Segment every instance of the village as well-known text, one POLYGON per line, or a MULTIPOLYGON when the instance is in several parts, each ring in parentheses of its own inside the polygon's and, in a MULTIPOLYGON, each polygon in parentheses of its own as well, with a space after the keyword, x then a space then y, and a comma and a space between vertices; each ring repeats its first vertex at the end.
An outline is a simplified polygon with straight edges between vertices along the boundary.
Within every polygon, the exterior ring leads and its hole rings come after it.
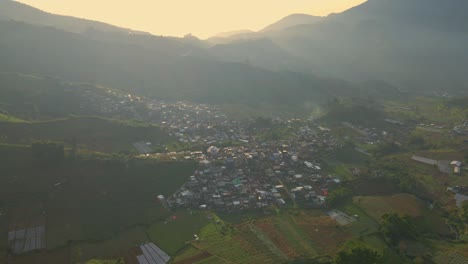
MULTIPOLYGON (((186 157, 198 161, 199 165, 197 169, 187 182, 174 194, 167 198, 160 196, 160 200, 167 206, 173 208, 185 208, 204 209, 227 212, 237 212, 246 210, 266 208, 271 205, 284 206, 298 204, 312 208, 319 208, 325 205, 325 201, 329 189, 339 185, 341 180, 323 172, 320 162, 320 156, 339 147, 338 141, 326 130, 322 130, 318 127, 300 126, 287 140, 275 141, 265 141, 257 139, 256 134, 241 133, 241 138, 237 138, 238 143, 233 146, 219 147, 213 145, 202 151, 193 151, 186 157)), ((209 143, 222 143, 228 133, 219 132, 214 134, 219 136, 209 136, 202 141, 209 143)), ((228 136, 230 141, 237 139, 228 136)), ((244 132, 249 129, 239 128, 244 132)), ((233 130, 228 126, 228 132, 233 130)))

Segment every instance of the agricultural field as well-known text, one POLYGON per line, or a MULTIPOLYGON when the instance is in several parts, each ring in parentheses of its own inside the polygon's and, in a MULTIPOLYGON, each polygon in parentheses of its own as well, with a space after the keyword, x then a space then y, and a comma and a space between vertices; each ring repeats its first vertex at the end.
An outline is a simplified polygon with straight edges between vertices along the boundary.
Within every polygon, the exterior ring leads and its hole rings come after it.
POLYGON ((10 258, 7 259, 7 262, 1 262, 3 263, 20 264, 43 263, 58 264, 69 263, 70 259, 70 253, 67 247, 51 251, 44 251, 32 254, 27 254, 10 258))
POLYGON ((152 224, 147 230, 148 237, 163 250, 170 255, 174 255, 186 245, 195 239, 194 235, 201 229, 209 223, 208 215, 203 212, 193 211, 175 211, 177 212, 172 212, 162 221, 152 224))
POLYGON ((187 244, 185 248, 183 250, 179 251, 179 254, 173 259, 173 263, 180 264, 187 264, 199 262, 212 256, 211 254, 200 250, 196 248, 191 244, 187 244))
POLYGON ((409 178, 411 177, 417 179, 419 186, 412 186, 411 191, 421 197, 424 197, 430 199, 435 199, 438 197, 442 197, 446 192, 446 182, 444 181, 448 178, 435 167, 412 160, 410 154, 402 154, 398 155, 393 155, 385 157, 377 162, 376 168, 381 168, 390 174, 397 175, 404 175, 409 178))
POLYGON ((428 246, 430 246, 434 251, 434 263, 439 264, 463 263, 468 263, 468 244, 458 244, 454 245, 454 244, 439 240, 429 240, 428 246))
POLYGON ((386 213, 394 213, 405 214, 414 217, 421 216, 423 213, 423 206, 422 202, 412 195, 408 194, 396 194, 391 196, 362 196, 354 197, 353 202, 364 210, 370 216, 377 221, 380 221, 381 217, 386 213))
POLYGON ((70 244, 70 249, 72 262, 75 263, 84 261, 95 258, 117 258, 125 255, 125 252, 136 245, 148 241, 148 237, 146 233, 146 229, 142 226, 138 226, 118 233, 110 239, 102 241, 94 241, 74 242, 70 244))
POLYGON ((391 115, 404 120, 428 122, 435 122, 444 125, 452 126, 457 122, 463 119, 466 114, 466 106, 454 104, 449 100, 427 97, 412 97, 407 101, 402 100, 398 101, 388 101, 384 103, 385 107, 385 111, 391 115))
POLYGON ((359 207, 352 201, 347 201, 341 205, 337 208, 351 216, 356 216, 357 220, 341 228, 357 237, 364 236, 371 236, 377 233, 379 225, 377 221, 367 214, 364 210, 359 207))
POLYGON ((266 235, 274 244, 281 252, 289 258, 295 258, 307 256, 311 256, 315 255, 316 251, 308 241, 306 237, 302 236, 300 232, 298 232, 297 227, 293 226, 292 222, 284 216, 280 217, 274 217, 262 219, 254 221, 254 226, 266 235))
POLYGON ((443 219, 436 210, 431 211, 424 202, 413 195, 407 194, 396 194, 389 196, 370 196, 364 197, 362 196, 354 197, 353 202, 356 206, 360 207, 368 216, 372 217, 375 221, 380 222, 383 215, 387 213, 397 213, 403 215, 407 215, 413 218, 419 230, 423 232, 434 233, 443 236, 450 236, 451 234, 450 230, 443 219))
POLYGON ((370 158, 369 156, 360 152, 355 149, 354 145, 350 144, 347 144, 341 148, 336 150, 325 158, 331 163, 336 162, 348 164, 359 165, 365 165, 366 163, 370 158))
POLYGON ((200 241, 192 241, 191 246, 179 252, 175 259, 174 263, 184 264, 191 260, 198 260, 195 263, 286 263, 294 259, 309 259, 329 253, 334 254, 344 242, 351 237, 343 231, 337 230, 337 223, 322 212, 301 210, 294 213, 288 212, 283 212, 276 215, 247 220, 239 224, 231 224, 220 219, 217 215, 212 215, 212 221, 199 232, 200 241), (330 244, 335 245, 330 248, 330 244))
POLYGON ((95 259, 88 261, 84 264, 124 264, 123 260, 119 259, 113 260, 102 260, 95 259))
POLYGON ((2 210, 5 215, 0 217, 1 233, 5 237, 4 230, 9 226, 30 222, 41 217, 45 218, 46 244, 48 251, 68 245, 68 241, 79 241, 77 255, 94 256, 96 252, 89 249, 88 243, 97 243, 102 251, 112 255, 110 247, 124 248, 125 243, 142 239, 148 240, 143 231, 130 231, 138 230, 138 226, 147 226, 158 221, 163 221, 171 215, 156 199, 157 195, 162 194, 167 196, 183 184, 192 173, 196 165, 189 162, 158 162, 149 160, 142 162, 127 162, 116 160, 77 160, 73 163, 67 162, 60 164, 45 166, 36 163, 32 157, 30 147, 1 146, 0 156, 5 162, 0 164, 0 198, 2 210), (112 239, 112 242, 99 242, 112 239))
POLYGON ((95 117, 68 117, 70 118, 50 121, 32 122, 0 122, 0 142, 12 144, 30 144, 36 141, 56 141, 66 143, 66 146, 71 146, 74 140, 79 148, 84 148, 96 151, 105 152, 136 151, 133 148, 132 143, 140 141, 151 142, 154 144, 163 144, 172 142, 173 138, 163 132, 159 127, 151 125, 131 122, 127 122, 95 117))
MULTIPOLYGON (((255 252, 255 248, 241 237, 237 230, 233 227, 223 222, 214 221, 203 228, 199 233, 200 241, 191 243, 193 246, 198 249, 209 253, 219 260, 220 259, 226 262, 245 263, 249 263, 250 260, 253 254, 258 255, 257 259, 262 252, 255 252)), ((210 260, 214 258, 208 258, 206 261, 210 260)), ((269 254, 268 250, 265 254, 269 254)), ((202 261, 199 263, 207 263, 202 261)))
POLYGON ((321 254, 325 254, 333 256, 338 252, 340 248, 344 243, 352 238, 352 235, 344 229, 340 228, 337 222, 328 216, 319 216, 321 217, 312 216, 305 214, 303 214, 298 217, 294 218, 296 223, 305 233, 311 240, 317 251, 321 254))

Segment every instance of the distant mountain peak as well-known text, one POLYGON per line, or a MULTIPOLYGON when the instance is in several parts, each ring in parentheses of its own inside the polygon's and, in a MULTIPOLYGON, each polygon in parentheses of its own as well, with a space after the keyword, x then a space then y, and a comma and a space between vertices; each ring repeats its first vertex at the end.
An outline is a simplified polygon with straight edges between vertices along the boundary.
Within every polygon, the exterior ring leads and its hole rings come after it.
POLYGON ((322 20, 323 18, 324 17, 310 15, 306 14, 301 14, 297 13, 299 14, 292 14, 268 26, 262 30, 260 31, 263 32, 269 32, 274 31, 283 30, 287 28, 299 25, 308 24, 313 24, 318 22, 322 20))

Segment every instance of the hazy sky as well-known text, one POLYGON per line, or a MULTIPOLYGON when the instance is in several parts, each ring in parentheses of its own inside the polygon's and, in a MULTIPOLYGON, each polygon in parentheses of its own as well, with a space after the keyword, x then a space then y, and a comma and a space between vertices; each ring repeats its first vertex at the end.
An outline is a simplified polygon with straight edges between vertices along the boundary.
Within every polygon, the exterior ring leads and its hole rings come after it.
POLYGON ((202 38, 206 38, 221 32, 246 29, 258 30, 290 14, 297 13, 303 13, 322 16, 335 12, 340 12, 365 1, 366 0, 21 0, 19 1, 36 7, 49 12, 101 21, 124 27, 150 32, 156 35, 162 35, 181 36, 190 33, 202 38))

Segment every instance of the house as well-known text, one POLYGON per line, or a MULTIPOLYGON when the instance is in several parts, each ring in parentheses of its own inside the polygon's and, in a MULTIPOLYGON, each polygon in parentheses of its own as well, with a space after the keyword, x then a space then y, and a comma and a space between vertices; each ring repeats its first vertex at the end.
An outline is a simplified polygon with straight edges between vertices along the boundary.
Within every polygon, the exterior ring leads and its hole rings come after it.
POLYGON ((453 172, 457 174, 461 173, 461 169, 462 163, 459 161, 453 161, 449 164, 453 166, 453 172))

